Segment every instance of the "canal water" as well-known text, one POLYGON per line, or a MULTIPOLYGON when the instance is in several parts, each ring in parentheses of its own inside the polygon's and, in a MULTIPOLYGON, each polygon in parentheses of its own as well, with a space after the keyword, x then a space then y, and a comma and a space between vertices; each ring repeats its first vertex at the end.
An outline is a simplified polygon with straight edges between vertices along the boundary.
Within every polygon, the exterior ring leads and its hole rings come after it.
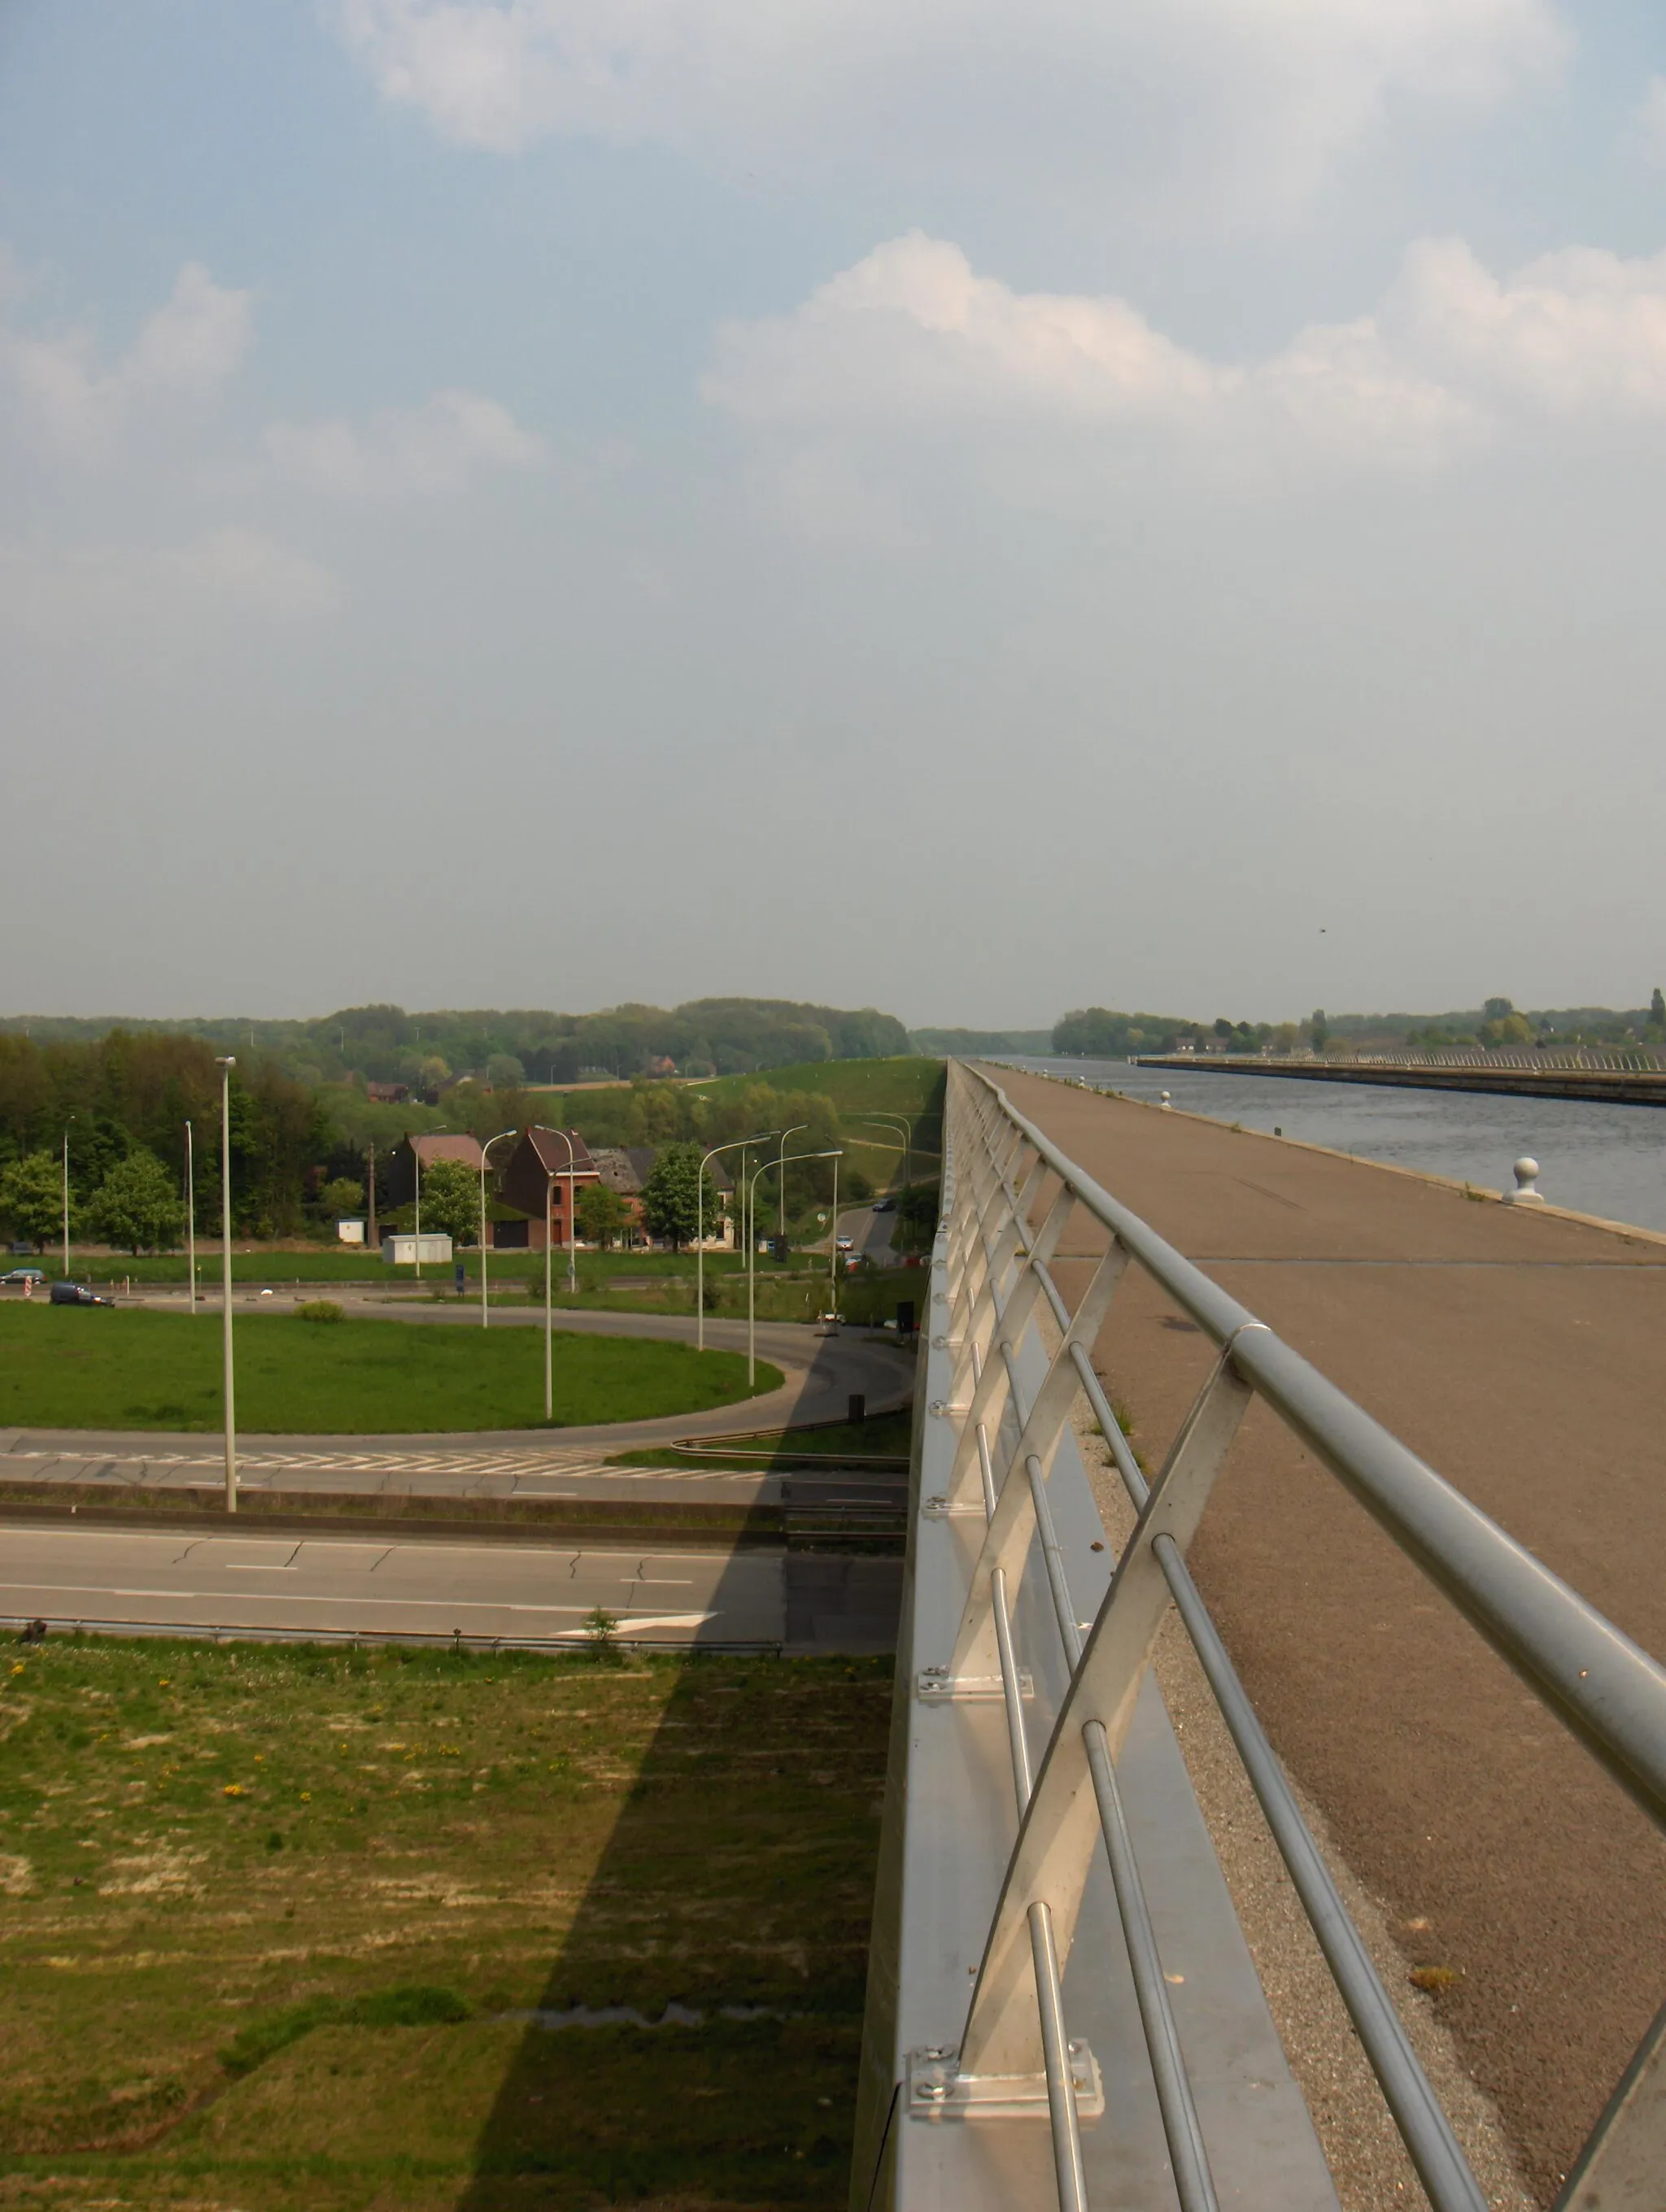
POLYGON ((1015 1058, 1009 1064, 1081 1080, 1140 1099, 1156 1100, 1167 1090, 1175 1108, 1311 1143, 1495 1190, 1513 1188, 1512 1162, 1526 1154, 1540 1163, 1539 1188, 1548 1202, 1614 1220, 1666 1231, 1666 1108, 1471 1094, 1134 1066, 1116 1060, 1015 1058))

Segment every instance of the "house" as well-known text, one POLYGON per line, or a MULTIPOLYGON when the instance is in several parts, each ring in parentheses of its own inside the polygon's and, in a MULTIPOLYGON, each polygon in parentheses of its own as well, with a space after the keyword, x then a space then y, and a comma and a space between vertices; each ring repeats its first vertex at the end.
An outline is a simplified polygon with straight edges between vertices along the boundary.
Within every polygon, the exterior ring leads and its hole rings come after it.
POLYGON ((493 1224, 493 1243, 497 1249, 544 1249, 546 1218, 553 1245, 563 1246, 569 1241, 569 1198, 575 1203, 601 1178, 593 1157, 576 1131, 560 1133, 533 1127, 524 1132, 511 1153, 498 1182, 498 1199, 527 1218, 523 1221, 499 1220, 493 1224))
MULTIPOLYGON (((652 1172, 659 1153, 655 1147, 596 1147, 591 1155, 601 1182, 632 1202, 635 1225, 631 1233, 633 1241, 648 1241, 642 1221, 640 1193, 652 1172)), ((733 1242, 733 1224, 726 1213, 708 1225, 707 1248, 728 1249, 733 1242)), ((720 1159, 708 1162, 706 1173, 723 1200, 730 1198, 734 1188, 733 1177, 720 1159)))
POLYGON ((473 1136, 466 1133, 437 1133, 412 1135, 408 1132, 388 1157, 386 1182, 390 1210, 410 1205, 416 1195, 416 1165, 419 1159, 423 1173, 438 1159, 459 1161, 477 1175, 482 1158, 481 1146, 473 1136))
POLYGON ((404 1084, 367 1082, 366 1093, 368 1099, 373 1103, 395 1104, 406 1103, 410 1096, 409 1087, 404 1084))
POLYGON ((650 1078, 664 1079, 675 1077, 678 1072, 675 1060, 663 1054, 648 1058, 646 1072, 650 1078))

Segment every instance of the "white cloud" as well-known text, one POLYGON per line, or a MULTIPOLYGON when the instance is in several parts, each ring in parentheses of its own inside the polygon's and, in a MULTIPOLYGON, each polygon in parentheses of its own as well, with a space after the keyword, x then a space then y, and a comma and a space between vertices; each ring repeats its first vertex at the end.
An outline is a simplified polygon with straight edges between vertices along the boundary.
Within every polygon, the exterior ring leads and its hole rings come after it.
POLYGON ((1666 77, 1653 76, 1649 80, 1643 97, 1633 112, 1630 136, 1633 150, 1651 163, 1666 163, 1666 77))
POLYGON ((1460 240, 1424 240, 1408 252, 1399 277, 1377 310, 1345 325, 1309 326, 1274 355, 1251 363, 1212 361, 1168 339, 1122 298, 1020 293, 973 270, 959 247, 916 234, 887 243, 820 288, 792 313, 720 328, 702 394, 780 454, 831 441, 854 455, 866 445, 903 442, 916 453, 945 447, 988 470, 1029 447, 1076 454, 1095 478, 1143 459, 1245 474, 1430 468, 1523 434, 1540 445, 1572 426, 1583 440, 1666 427, 1666 257, 1634 260, 1587 248, 1551 254, 1499 279, 1460 240))
POLYGON ((133 412, 148 406, 203 402, 240 367, 252 338, 252 293, 218 286, 203 264, 193 262, 181 267, 168 300, 146 319, 131 346, 108 367, 100 365, 93 334, 85 330, 44 335, 15 330, 0 331, 0 364, 38 415, 57 444, 82 459, 92 459, 109 450, 133 412))
POLYGON ((228 620, 300 623, 326 614, 339 603, 341 586, 332 572, 256 531, 228 526, 171 546, 106 544, 58 551, 0 543, 0 619, 39 643, 107 647, 126 637, 153 644, 161 639, 194 635, 205 641, 219 635, 228 620))
POLYGON ((439 493, 462 488, 478 467, 522 468, 539 465, 545 458, 544 441, 520 427, 502 404, 478 394, 455 389, 437 392, 418 408, 379 411, 361 429, 339 418, 309 423, 277 423, 268 427, 261 440, 263 457, 275 473, 311 483, 337 495, 353 497, 439 493))
POLYGON ((416 108, 447 140, 508 154, 560 134, 671 145, 729 160, 795 166, 833 154, 883 164, 973 161, 983 173, 1012 164, 1051 179, 1209 173, 1213 189, 1272 206, 1305 198, 1341 155, 1379 128, 1389 104, 1402 97, 1439 106, 1489 103, 1557 70, 1572 42, 1552 0, 329 0, 337 31, 388 100, 416 108))

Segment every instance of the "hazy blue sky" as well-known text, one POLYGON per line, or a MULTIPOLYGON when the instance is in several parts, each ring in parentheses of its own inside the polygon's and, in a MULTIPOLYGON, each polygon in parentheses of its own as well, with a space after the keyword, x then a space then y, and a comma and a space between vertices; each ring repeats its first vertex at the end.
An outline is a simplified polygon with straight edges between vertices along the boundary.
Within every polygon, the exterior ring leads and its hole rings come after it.
POLYGON ((915 1021, 1038 1024, 1082 1002, 1277 1018, 1310 1008, 1639 1002, 1666 974, 1666 21, 1657 6, 1484 0, 0 0, 0 755, 11 908, 0 929, 0 1011, 307 1012, 357 1000, 569 1006, 736 991, 885 1006, 915 1021))

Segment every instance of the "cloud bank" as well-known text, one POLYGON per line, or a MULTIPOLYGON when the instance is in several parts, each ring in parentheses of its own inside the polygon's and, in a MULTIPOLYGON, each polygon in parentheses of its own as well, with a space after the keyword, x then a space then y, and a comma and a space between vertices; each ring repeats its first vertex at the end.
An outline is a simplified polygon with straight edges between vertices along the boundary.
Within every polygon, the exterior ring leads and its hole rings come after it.
POLYGON ((714 158, 796 167, 828 159, 929 169, 946 163, 1018 168, 1049 179, 1165 175, 1203 191, 1279 204, 1306 198, 1342 154, 1372 136, 1396 100, 1461 110, 1493 102, 1556 74, 1572 41, 1551 0, 332 0, 337 32, 386 100, 414 109, 453 143, 514 155, 551 137, 575 135, 621 144, 661 143, 714 158))
POLYGON ((1272 356, 1245 363, 1210 359, 1168 338, 1123 298, 1022 292, 974 270, 958 246, 915 233, 881 246, 786 314, 721 326, 702 389, 707 401, 776 447, 834 439, 851 451, 903 438, 915 452, 1064 442, 1102 471, 1148 457, 1233 473, 1435 470, 1511 441, 1637 441, 1666 429, 1666 255, 1633 260, 1589 247, 1550 253, 1499 277, 1460 240, 1421 240, 1408 251, 1396 282, 1371 313, 1347 323, 1309 325, 1272 356))

